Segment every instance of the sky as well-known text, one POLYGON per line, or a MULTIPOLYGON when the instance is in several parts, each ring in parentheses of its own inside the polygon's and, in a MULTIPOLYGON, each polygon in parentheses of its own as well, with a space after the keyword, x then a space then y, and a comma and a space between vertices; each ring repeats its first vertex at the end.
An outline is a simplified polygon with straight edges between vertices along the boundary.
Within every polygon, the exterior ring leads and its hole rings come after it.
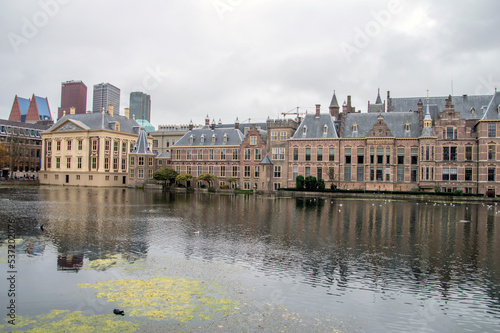
POLYGON ((233 123, 237 117, 240 122, 259 122, 271 118, 283 117, 282 113, 296 110, 314 112, 315 104, 321 104, 321 112, 327 112, 334 90, 340 105, 351 95, 356 110, 366 113, 368 101, 373 103, 380 87, 382 100, 386 100, 388 90, 393 97, 493 94, 496 87, 500 88, 500 19, 500 0, 465 1, 461 0, 422 1, 326 0, 182 0, 172 1, 22 0, 3 0, 0 6, 0 119, 8 119, 15 95, 29 99, 33 95, 47 97, 54 119, 61 100, 61 83, 70 80, 82 80, 87 86, 87 109, 92 110, 93 85, 107 81, 121 89, 120 115, 128 107, 130 91, 143 91, 151 96, 151 121, 152 125, 203 123, 206 116, 218 122, 233 123))

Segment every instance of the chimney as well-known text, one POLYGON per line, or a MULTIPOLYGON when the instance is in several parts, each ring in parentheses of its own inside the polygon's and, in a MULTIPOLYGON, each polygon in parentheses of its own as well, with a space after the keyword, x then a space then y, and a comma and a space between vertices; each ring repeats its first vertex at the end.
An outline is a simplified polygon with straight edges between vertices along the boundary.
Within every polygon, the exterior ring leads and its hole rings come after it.
POLYGON ((319 118, 320 116, 320 104, 316 104, 316 118, 319 118))
POLYGON ((422 113, 423 109, 423 104, 422 100, 419 100, 417 106, 418 104, 418 112, 421 113, 422 113))
POLYGON ((129 119, 130 113, 129 112, 129 108, 125 108, 124 111, 125 109, 124 113, 125 111, 125 116, 128 120, 129 119))
POLYGON ((390 112, 391 111, 390 108, 391 104, 390 103, 390 91, 387 91, 387 107, 386 112, 390 112))
POLYGON ((76 112, 75 113, 76 109, 75 107, 70 107, 70 114, 75 114, 76 112))
POLYGON ((235 129, 239 129, 239 123, 238 116, 235 121, 235 129))
POLYGON ((347 105, 349 109, 350 112, 351 106, 351 97, 349 94, 347 97, 347 105))
POLYGON ((193 124, 192 119, 189 124, 189 129, 190 131, 193 130, 194 125, 193 124))
POLYGON ((205 119, 205 125, 208 126, 210 125, 210 120, 208 114, 207 115, 205 119))
POLYGON ((135 114, 133 114, 133 120, 135 120, 135 114))
POLYGON ((63 110, 63 118, 66 114, 66 110, 63 110))
POLYGON ((110 115, 114 115, 114 106, 111 104, 109 104, 108 107, 108 112, 110 115))

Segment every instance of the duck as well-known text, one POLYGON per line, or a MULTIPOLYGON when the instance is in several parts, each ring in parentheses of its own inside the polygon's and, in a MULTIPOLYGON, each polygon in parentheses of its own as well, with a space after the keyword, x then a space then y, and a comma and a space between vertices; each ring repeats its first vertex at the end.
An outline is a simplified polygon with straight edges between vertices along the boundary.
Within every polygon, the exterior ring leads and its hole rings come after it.
POLYGON ((124 310, 116 309, 114 309, 113 312, 114 314, 119 315, 120 315, 124 316, 125 314, 124 310))

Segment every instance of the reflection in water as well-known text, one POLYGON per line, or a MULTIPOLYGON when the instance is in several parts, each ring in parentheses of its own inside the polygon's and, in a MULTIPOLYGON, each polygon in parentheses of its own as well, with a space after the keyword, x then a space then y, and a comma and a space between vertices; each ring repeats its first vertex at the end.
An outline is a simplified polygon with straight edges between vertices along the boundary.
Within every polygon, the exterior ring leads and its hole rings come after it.
POLYGON ((128 189, 42 188, 25 190, 5 189, 0 192, 3 208, 0 214, 3 223, 11 216, 23 222, 18 226, 20 233, 49 243, 57 249, 57 269, 78 271, 84 263, 84 258, 91 260, 106 258, 118 254, 129 261, 141 257, 168 255, 214 262, 224 262, 244 267, 249 271, 241 279, 272 295, 280 295, 279 301, 333 313, 361 314, 389 330, 407 330, 434 331, 472 329, 490 331, 497 327, 500 316, 500 231, 496 226, 499 207, 480 204, 417 202, 383 200, 297 199, 258 196, 215 195, 210 193, 179 193, 145 192, 128 189), (264 289, 272 281, 290 282, 291 288, 277 287, 271 291, 264 289), (42 233, 35 227, 43 223, 46 230, 42 233))

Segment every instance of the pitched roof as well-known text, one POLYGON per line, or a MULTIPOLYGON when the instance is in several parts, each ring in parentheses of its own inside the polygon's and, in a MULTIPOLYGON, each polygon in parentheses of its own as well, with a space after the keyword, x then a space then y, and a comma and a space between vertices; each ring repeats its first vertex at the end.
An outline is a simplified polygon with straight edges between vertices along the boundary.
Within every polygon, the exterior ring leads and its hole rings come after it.
POLYGON ((30 100, 25 98, 17 97, 21 113, 22 116, 26 116, 27 113, 29 108, 30 102, 30 100))
POLYGON ((338 138, 338 135, 334 125, 333 117, 329 114, 322 114, 318 117, 314 114, 307 114, 302 121, 292 137, 292 139, 305 139, 328 138, 338 138), (326 133, 323 132, 326 125, 326 133))
POLYGON ((86 127, 79 126, 83 128, 87 128, 91 130, 100 129, 114 130, 114 126, 117 121, 120 123, 120 132, 133 134, 137 134, 140 127, 138 123, 135 120, 126 118, 125 116, 115 115, 111 115, 108 113, 87 113, 83 114, 67 114, 63 117, 58 120, 49 130, 50 131, 60 126, 64 122, 70 120, 74 123, 79 122, 86 127))
POLYGON ((335 90, 334 91, 333 95, 330 105, 330 107, 339 107, 339 105, 336 97, 335 90))
POLYGON ((231 128, 215 128, 214 130, 205 127, 200 129, 194 129, 189 131, 180 139, 176 142, 174 146, 202 146, 225 145, 229 146, 234 145, 241 145, 244 138, 243 133, 239 129, 231 128), (223 140, 226 135, 226 141, 223 140), (212 142, 212 137, 215 139, 212 142))
POLYGON ((273 165, 273 163, 268 156, 267 154, 262 160, 260 163, 262 165, 273 165))
POLYGON ((368 136, 371 130, 376 123, 377 119, 380 115, 383 117, 383 121, 387 126, 391 132, 392 135, 397 138, 417 138, 420 134, 419 116, 417 112, 395 112, 393 113, 382 113, 378 114, 372 113, 352 113, 346 114, 344 123, 343 134, 342 138, 363 138, 368 136), (405 124, 410 123, 410 132, 405 131, 405 124), (357 131, 352 131, 355 123, 357 126, 357 131))
POLYGON ((35 96, 35 100, 40 118, 40 120, 50 120, 52 119, 50 109, 49 107, 47 98, 43 98, 38 96, 35 96))
POLYGON ((139 134, 138 138, 131 153, 132 154, 154 154, 151 150, 149 143, 147 139, 147 134, 146 130, 142 129, 139 134))
MULTIPOLYGON (((492 98, 492 95, 464 95, 460 96, 452 96, 452 104, 454 105, 455 111, 460 113, 461 119, 480 120, 483 116, 485 110, 492 98), (474 107, 474 112, 471 111, 474 107)), ((418 110, 418 104, 419 100, 425 101, 426 97, 412 97, 408 98, 390 98, 388 102, 388 112, 405 112, 418 110)), ((427 102, 431 107, 431 114, 435 120, 439 117, 439 113, 445 110, 446 102, 447 97, 430 97, 427 102)))
POLYGON ((500 120, 499 108, 500 106, 500 92, 495 92, 495 93, 491 99, 481 120, 500 120))
POLYGON ((157 158, 163 158, 170 159, 171 157, 171 152, 169 151, 165 151, 160 153, 157 155, 157 158))

